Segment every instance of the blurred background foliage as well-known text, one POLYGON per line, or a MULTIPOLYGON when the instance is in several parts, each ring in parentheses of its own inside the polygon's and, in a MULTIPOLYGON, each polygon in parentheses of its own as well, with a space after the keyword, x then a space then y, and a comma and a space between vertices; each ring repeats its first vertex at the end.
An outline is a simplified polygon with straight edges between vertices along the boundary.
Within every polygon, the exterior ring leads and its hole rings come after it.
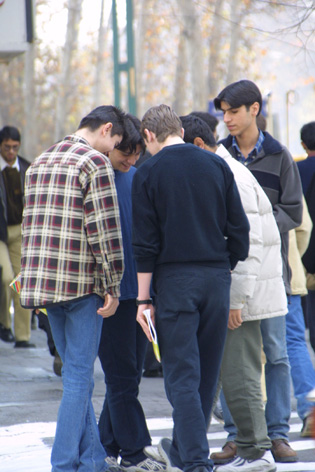
MULTIPOLYGON (((137 114, 140 118, 149 107, 163 102, 173 106, 179 115, 195 110, 207 110, 209 101, 228 83, 245 77, 257 82, 261 89, 271 87, 284 92, 293 87, 302 87, 303 92, 300 97, 300 107, 304 109, 303 121, 312 113, 314 118, 314 104, 309 111, 310 93, 314 99, 315 70, 314 13, 314 1, 302 0, 133 0, 133 21, 137 100, 137 114), (277 67, 277 58, 280 43, 282 45, 277 67)), ((35 40, 27 52, 0 66, 0 125, 10 124, 22 129, 22 151, 27 159, 32 160, 47 147, 67 134, 75 131, 82 117, 97 105, 114 103, 112 5, 112 0, 37 0, 35 6, 35 40)), ((126 27, 125 2, 117 0, 121 58, 126 55, 125 31, 126 27)), ((121 80, 122 108, 128 110, 126 95, 126 80, 121 80)))

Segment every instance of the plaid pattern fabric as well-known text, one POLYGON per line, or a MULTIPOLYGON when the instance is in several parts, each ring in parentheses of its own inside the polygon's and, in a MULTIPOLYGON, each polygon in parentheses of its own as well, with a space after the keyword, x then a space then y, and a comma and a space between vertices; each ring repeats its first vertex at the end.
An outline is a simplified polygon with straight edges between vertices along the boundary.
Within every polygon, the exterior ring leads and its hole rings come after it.
POLYGON ((232 142, 232 146, 234 147, 237 160, 246 165, 247 165, 254 160, 262 149, 263 142, 265 138, 264 139, 264 135, 260 129, 259 132, 259 136, 255 146, 251 152, 249 154, 247 158, 245 158, 240 149, 237 143, 237 139, 233 136, 232 142))
POLYGON ((106 157, 92 148, 86 140, 76 135, 69 135, 39 156, 31 165, 26 174, 25 189, 25 203, 22 227, 21 290, 21 306, 32 308, 70 300, 93 293, 104 297, 106 292, 118 297, 120 293, 120 283, 124 269, 122 240, 119 215, 119 210, 112 166, 106 157))

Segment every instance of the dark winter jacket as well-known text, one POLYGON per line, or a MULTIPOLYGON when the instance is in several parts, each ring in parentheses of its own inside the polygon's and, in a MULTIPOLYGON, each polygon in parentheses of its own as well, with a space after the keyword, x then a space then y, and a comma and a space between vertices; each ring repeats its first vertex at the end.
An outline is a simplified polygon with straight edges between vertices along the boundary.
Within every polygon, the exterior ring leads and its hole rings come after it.
MULTIPOLYGON (((272 205, 274 214, 279 230, 281 237, 281 246, 283 265, 283 275, 286 288, 287 294, 291 294, 290 284, 291 272, 288 261, 288 231, 301 225, 302 219, 303 206, 302 199, 302 188, 299 174, 297 166, 288 150, 268 133, 264 132, 265 138, 262 145, 262 149, 254 160, 248 164, 248 168, 253 174, 267 195, 272 205)), ((225 139, 220 142, 226 147, 233 157, 236 157, 235 149, 232 145, 232 136, 230 135, 225 139)))

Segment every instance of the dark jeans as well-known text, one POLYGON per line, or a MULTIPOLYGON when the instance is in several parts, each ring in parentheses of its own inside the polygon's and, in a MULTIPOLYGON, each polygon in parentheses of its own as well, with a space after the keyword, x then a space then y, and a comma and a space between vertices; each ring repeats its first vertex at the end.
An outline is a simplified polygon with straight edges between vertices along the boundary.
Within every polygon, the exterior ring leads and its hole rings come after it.
POLYGON ((207 436, 207 428, 218 379, 226 335, 229 309, 230 270, 190 264, 169 264, 158 267, 155 274, 156 308, 156 322, 158 339, 161 353, 166 394, 173 408, 173 418, 174 422, 173 441, 170 453, 173 464, 186 472, 192 471, 199 466, 211 470, 212 462, 208 459, 209 451, 207 436))
POLYGON ((99 350, 99 356, 105 376, 106 390, 105 399, 99 422, 99 428, 101 441, 106 451, 107 455, 117 457, 119 453, 123 459, 135 464, 145 459, 143 448, 151 444, 151 438, 148 431, 143 410, 138 398, 139 389, 147 343, 147 339, 142 329, 136 320, 137 307, 134 300, 121 301, 115 315, 104 319, 99 350))

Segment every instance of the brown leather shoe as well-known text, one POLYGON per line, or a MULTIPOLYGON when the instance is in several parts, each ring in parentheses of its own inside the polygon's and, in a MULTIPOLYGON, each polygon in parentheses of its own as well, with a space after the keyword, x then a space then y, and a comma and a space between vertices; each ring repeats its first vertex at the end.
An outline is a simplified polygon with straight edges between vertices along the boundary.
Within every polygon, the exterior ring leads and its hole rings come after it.
POLYGON ((287 440, 280 438, 278 439, 272 440, 272 446, 271 451, 273 455, 275 462, 285 463, 290 462, 294 462, 298 461, 297 453, 291 448, 287 440))
POLYGON ((236 455, 237 449, 235 442, 231 441, 227 441, 222 448, 222 452, 212 453, 209 457, 213 460, 214 464, 225 464, 229 462, 234 459, 236 455))

